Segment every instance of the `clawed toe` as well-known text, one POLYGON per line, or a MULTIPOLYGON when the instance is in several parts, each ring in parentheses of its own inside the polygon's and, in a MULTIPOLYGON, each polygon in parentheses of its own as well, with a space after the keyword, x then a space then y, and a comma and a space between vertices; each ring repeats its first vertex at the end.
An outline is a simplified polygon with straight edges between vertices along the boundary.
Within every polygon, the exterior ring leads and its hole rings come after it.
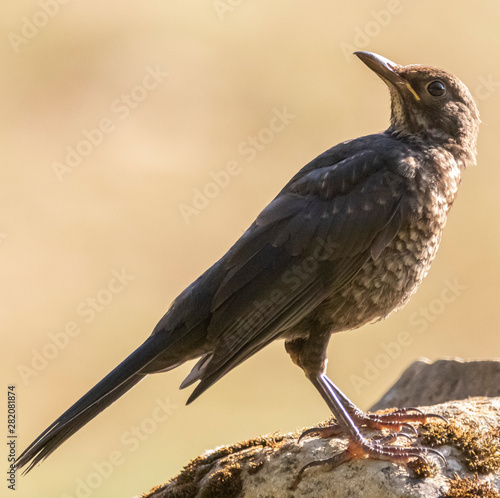
POLYGON ((414 428, 409 423, 426 423, 433 418, 438 419, 448 424, 448 420, 440 415, 436 414, 427 414, 418 409, 412 408, 407 408, 405 409, 400 409, 393 412, 382 414, 363 414, 358 417, 358 422, 362 425, 375 429, 381 429, 385 428, 395 430, 401 430, 402 427, 414 428))
POLYGON ((316 466, 327 466, 333 469, 337 467, 343 463, 349 461, 348 455, 346 450, 328 459, 322 460, 318 460, 312 461, 307 464, 301 468, 293 482, 290 487, 291 490, 295 490, 301 482, 303 475, 306 470, 316 466))
POLYGON ((316 436, 322 439, 328 439, 342 434, 343 432, 340 426, 336 424, 322 427, 316 427, 308 429, 302 433, 298 439, 299 444, 303 438, 316 436))

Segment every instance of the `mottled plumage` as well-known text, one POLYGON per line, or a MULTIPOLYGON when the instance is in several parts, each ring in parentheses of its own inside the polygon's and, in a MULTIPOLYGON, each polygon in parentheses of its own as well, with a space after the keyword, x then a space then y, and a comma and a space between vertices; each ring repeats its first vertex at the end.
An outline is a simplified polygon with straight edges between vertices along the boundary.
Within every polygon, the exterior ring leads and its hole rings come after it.
MULTIPOLYGON (((376 424, 399 430, 407 420, 424 420, 424 416, 401 412, 391 418, 364 415, 342 395, 326 376, 326 347, 332 333, 356 328, 368 322, 385 317, 405 304, 427 273, 437 251, 448 212, 455 198, 462 171, 474 162, 479 121, 478 111, 468 90, 456 77, 442 70, 417 65, 402 67, 374 54, 362 52, 357 55, 387 83, 391 94, 391 124, 388 131, 341 143, 317 157, 297 173, 228 252, 178 297, 145 343, 47 429, 19 458, 18 465, 32 467, 147 374, 169 370, 188 360, 200 358, 181 388, 198 382, 188 401, 192 401, 233 368, 276 339, 284 339, 287 351, 319 391, 336 417, 340 427, 367 456, 404 462, 423 455, 420 449, 405 450, 392 446, 381 446, 364 439, 356 426, 376 424)), ((347 451, 336 463, 354 456, 347 451)))

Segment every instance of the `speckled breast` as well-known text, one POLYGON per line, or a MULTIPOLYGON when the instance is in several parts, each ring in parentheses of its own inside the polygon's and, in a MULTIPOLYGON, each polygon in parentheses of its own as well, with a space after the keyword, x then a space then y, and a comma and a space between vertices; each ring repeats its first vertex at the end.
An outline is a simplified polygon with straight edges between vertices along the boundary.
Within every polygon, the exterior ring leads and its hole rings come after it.
MULTIPOLYGON (((325 304, 330 316, 332 332, 356 328, 372 321, 381 319, 404 306, 427 274, 437 252, 449 210, 454 201, 460 180, 460 169, 451 156, 446 172, 434 161, 435 157, 426 157, 426 168, 421 169, 410 184, 409 197, 413 210, 395 237, 376 259, 370 258, 350 283, 330 297, 325 304)), ((442 151, 436 151, 435 155, 443 155, 442 151)))

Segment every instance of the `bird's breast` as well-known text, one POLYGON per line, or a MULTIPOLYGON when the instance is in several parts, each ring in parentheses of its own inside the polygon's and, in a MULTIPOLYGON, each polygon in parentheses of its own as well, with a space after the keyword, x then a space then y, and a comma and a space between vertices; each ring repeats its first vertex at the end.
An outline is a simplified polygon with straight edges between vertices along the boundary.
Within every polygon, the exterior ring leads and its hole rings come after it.
POLYGON ((450 170, 443 174, 432 168, 419 172, 419 176, 411 184, 408 193, 412 209, 411 214, 405 221, 396 235, 376 259, 370 258, 352 280, 340 290, 332 294, 325 304, 325 318, 329 321, 332 332, 357 328, 366 323, 383 318, 404 306, 427 274, 437 252, 450 207, 454 200, 460 179, 459 171, 450 163, 450 170))

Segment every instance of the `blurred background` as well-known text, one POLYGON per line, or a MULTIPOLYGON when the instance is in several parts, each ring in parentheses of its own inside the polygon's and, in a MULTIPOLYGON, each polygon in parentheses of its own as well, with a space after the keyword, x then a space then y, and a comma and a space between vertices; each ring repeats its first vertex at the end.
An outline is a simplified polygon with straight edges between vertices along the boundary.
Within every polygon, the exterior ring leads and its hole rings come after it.
MULTIPOLYGON (((311 4, 283 1, 211 0, 207 2, 19 0, 2 5, 0 176, 0 306, 3 340, 1 370, 3 386, 17 385, 18 452, 25 448, 49 424, 133 350, 147 337, 172 300, 228 249, 290 177, 309 160, 340 141, 386 129, 389 120, 388 93, 382 82, 351 54, 356 49, 375 51, 401 64, 420 63, 444 67, 463 79, 475 97, 483 120, 480 132, 478 166, 466 171, 437 259, 423 285, 404 310, 377 324, 332 337, 329 349, 329 376, 364 410, 377 400, 411 362, 419 357, 491 358, 500 355, 500 339, 497 322, 500 239, 497 152, 500 97, 498 2, 432 1, 382 0, 363 2, 318 1, 311 4)), ((192 364, 145 380, 69 440, 40 467, 17 482, 18 496, 67 497, 135 496, 168 479, 204 450, 263 434, 316 424, 330 415, 325 405, 278 341, 237 368, 188 408, 184 404, 189 392, 177 390, 192 364)))

